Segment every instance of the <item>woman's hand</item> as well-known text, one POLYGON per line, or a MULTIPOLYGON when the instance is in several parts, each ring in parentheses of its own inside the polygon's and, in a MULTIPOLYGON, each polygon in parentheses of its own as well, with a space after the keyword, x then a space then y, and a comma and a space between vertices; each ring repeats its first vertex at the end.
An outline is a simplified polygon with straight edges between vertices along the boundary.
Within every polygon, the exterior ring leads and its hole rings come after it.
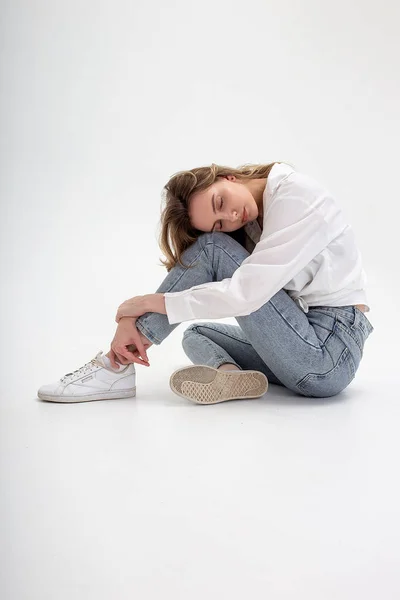
POLYGON ((118 308, 117 314, 115 320, 118 323, 121 318, 126 317, 132 317, 136 318, 148 312, 148 308, 145 304, 144 296, 137 296, 123 302, 118 308))
MULTIPOLYGON (((137 318, 122 318, 119 322, 115 335, 111 343, 110 357, 110 361, 114 369, 118 367, 116 359, 122 364, 136 363, 146 366, 150 366, 146 351, 146 346, 135 324, 137 318), (136 348, 135 352, 130 352, 127 347, 133 344, 136 348)), ((150 341, 147 347, 151 345, 150 341)))

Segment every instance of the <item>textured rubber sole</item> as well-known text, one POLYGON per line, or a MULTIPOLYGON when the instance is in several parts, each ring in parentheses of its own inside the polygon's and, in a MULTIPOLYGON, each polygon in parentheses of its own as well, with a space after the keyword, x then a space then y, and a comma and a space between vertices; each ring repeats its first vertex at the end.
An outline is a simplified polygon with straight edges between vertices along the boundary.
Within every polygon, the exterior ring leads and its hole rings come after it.
POLYGON ((268 378, 261 372, 253 370, 235 370, 231 371, 219 370, 206 365, 195 365, 177 369, 170 377, 169 385, 173 392, 182 397, 200 404, 212 404, 235 399, 245 399, 258 398, 265 394, 268 388, 268 378))
POLYGON ((113 392, 96 393, 83 396, 61 396, 44 394, 38 392, 37 395, 41 400, 63 403, 71 403, 93 401, 98 400, 121 399, 121 398, 134 397, 136 396, 136 386, 127 390, 120 390, 113 392))

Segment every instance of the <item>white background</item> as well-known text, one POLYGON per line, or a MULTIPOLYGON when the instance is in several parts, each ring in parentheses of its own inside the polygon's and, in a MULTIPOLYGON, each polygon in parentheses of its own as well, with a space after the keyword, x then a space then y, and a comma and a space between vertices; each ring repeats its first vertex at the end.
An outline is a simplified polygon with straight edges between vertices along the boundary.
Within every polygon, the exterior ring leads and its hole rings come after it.
POLYGON ((2 0, 0 16, 1 353, 1 588, 3 600, 199 598, 247 598, 349 600, 399 597, 398 436, 399 427, 398 350, 398 251, 400 56, 398 3, 355 0, 320 1, 172 2, 61 0, 2 0), (234 166, 283 160, 325 184, 337 198, 356 234, 368 279, 369 319, 375 327, 356 378, 339 398, 319 402, 302 399, 274 386, 264 399, 200 407, 174 395, 168 387, 169 373, 189 362, 181 346, 184 322, 160 346, 149 349, 150 368, 138 366, 136 399, 66 405, 39 402, 35 390, 88 362, 101 349, 107 353, 116 327, 114 319, 118 305, 129 297, 154 292, 166 274, 157 242, 163 186, 176 171, 214 163, 234 166))

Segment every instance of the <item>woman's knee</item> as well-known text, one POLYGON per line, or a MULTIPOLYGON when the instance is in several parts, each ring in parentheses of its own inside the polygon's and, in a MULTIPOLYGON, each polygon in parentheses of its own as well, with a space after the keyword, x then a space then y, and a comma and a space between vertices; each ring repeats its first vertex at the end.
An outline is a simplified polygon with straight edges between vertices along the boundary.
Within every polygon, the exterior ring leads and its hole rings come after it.
POLYGON ((189 337, 193 335, 205 335, 205 333, 207 326, 209 326, 213 324, 212 322, 198 322, 190 325, 184 330, 182 340, 182 344, 183 344, 185 340, 189 337), (204 331, 201 331, 201 328, 204 328, 204 331))
POLYGON ((197 327, 196 324, 191 324, 184 330, 182 340, 182 346, 184 346, 188 338, 194 334, 196 334, 197 333, 196 328, 197 327))
POLYGON ((199 332, 198 328, 203 324, 201 323, 193 323, 186 328, 183 333, 183 339, 188 336, 193 334, 194 333, 198 334, 199 332))

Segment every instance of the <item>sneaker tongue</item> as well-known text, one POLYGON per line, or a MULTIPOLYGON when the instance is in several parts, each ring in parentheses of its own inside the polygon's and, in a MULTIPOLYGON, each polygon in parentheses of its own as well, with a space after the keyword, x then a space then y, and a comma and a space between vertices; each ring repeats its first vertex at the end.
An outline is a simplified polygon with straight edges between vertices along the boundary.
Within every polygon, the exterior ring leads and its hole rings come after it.
POLYGON ((116 364, 120 365, 116 368, 112 365, 110 360, 108 356, 104 355, 101 357, 99 357, 100 362, 108 369, 112 370, 113 372, 117 372, 117 373, 126 367, 126 365, 123 365, 119 363, 116 364))
POLYGON ((105 354, 103 354, 103 351, 99 351, 96 356, 95 359, 100 362, 103 366, 107 366, 107 365, 104 359, 105 358, 105 354))

